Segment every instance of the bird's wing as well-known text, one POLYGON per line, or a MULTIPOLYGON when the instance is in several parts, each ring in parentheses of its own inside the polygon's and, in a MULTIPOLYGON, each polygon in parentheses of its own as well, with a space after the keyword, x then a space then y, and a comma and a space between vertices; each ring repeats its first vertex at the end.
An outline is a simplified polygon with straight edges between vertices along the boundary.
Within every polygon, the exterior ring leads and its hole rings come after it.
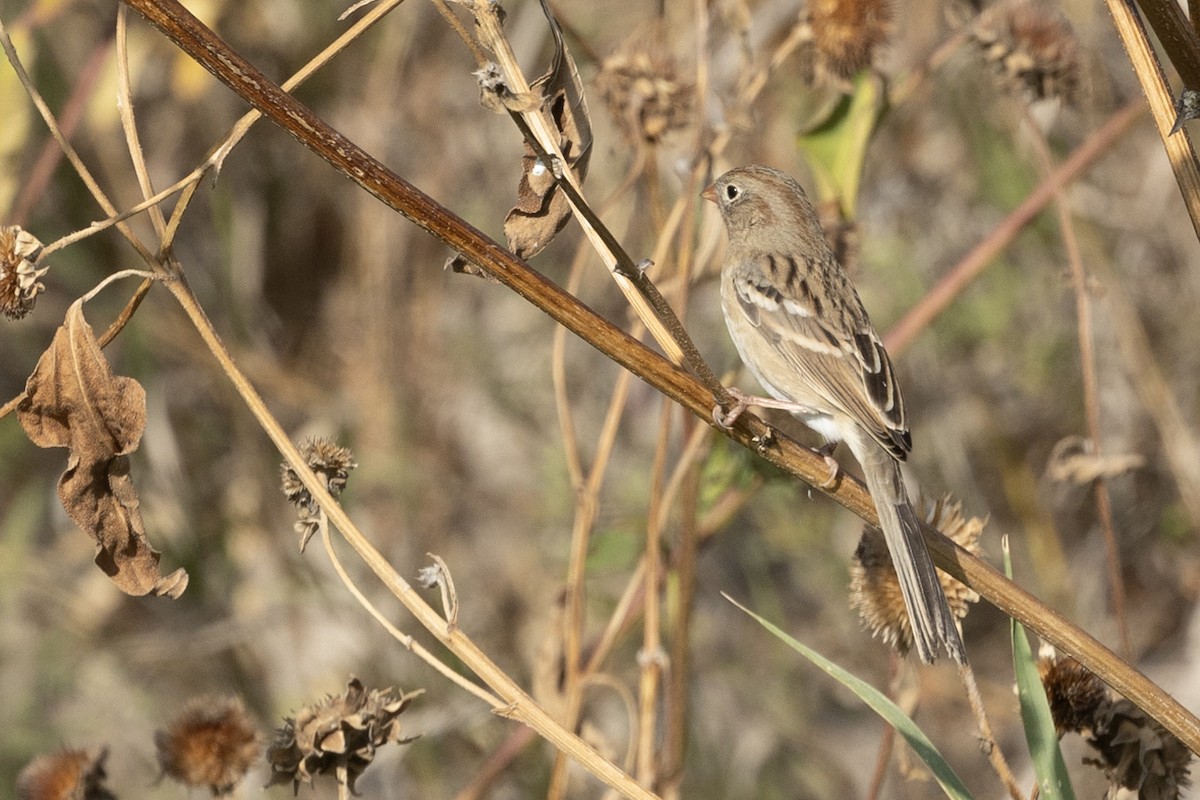
POLYGON ((794 259, 770 259, 763 267, 777 273, 772 281, 763 271, 751 270, 738 277, 734 284, 738 305, 758 334, 767 339, 813 398, 793 397, 794 401, 808 405, 814 397, 822 402, 811 405, 850 417, 891 453, 902 460, 912 448, 903 402, 888 354, 847 281, 845 291, 816 293, 809 284, 811 271, 797 269, 794 259))

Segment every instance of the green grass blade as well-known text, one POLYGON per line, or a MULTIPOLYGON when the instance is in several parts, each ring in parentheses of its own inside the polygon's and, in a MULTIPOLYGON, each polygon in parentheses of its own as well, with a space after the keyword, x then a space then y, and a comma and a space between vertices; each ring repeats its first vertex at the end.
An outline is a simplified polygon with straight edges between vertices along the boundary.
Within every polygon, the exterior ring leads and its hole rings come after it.
MULTIPOLYGON (((1023 626, 1013 619, 1011 625, 1014 665, 1024 732, 1040 790, 1040 796, 1046 800, 1074 800, 1073 788, 1064 762, 1046 694, 1023 626)), ((1004 554, 1006 576, 1013 579, 1010 553, 1005 545, 1004 554)))
POLYGON ((915 723, 893 702, 874 687, 845 670, 799 642, 771 623, 735 601, 727 595, 723 595, 732 603, 757 621, 770 632, 853 692, 901 735, 913 751, 927 766, 947 796, 956 800, 968 800, 971 796, 959 778, 934 745, 915 723))

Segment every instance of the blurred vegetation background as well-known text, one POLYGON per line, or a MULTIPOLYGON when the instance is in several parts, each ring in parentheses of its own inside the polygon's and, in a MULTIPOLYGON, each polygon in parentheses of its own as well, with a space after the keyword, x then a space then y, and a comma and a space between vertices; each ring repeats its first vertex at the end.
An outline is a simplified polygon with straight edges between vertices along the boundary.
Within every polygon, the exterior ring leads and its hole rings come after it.
MULTIPOLYGON (((274 126, 259 123, 196 197, 174 248, 216 328, 274 412, 296 439, 323 433, 352 448, 358 466, 342 499, 354 519, 406 577, 439 554, 458 583, 461 627, 524 686, 536 680, 554 646, 575 508, 550 373, 554 323, 503 287, 441 269, 448 249, 352 185, 274 126)), ((33 448, 12 416, 0 422, 0 799, 11 796, 13 775, 36 754, 62 746, 108 746, 108 787, 120 797, 177 798, 185 789, 157 778, 153 735, 197 694, 239 693, 266 734, 288 713, 360 676, 367 685, 427 690, 403 716, 412 745, 384 748, 357 786, 367 798, 456 797, 516 728, 452 686, 388 637, 341 586, 319 544, 301 555, 279 484, 279 458, 167 293, 155 289, 107 354, 118 373, 136 377, 148 392, 149 426, 132 466, 149 535, 167 570, 185 566, 191 583, 180 600, 124 597, 92 563, 94 545, 66 519, 53 490, 66 453, 33 448)), ((688 747, 680 791, 685 798, 863 797, 883 732, 877 717, 726 604, 728 591, 828 656, 884 687, 894 666, 888 650, 861 630, 847 603, 847 565, 862 526, 856 518, 714 436, 699 495, 702 510, 732 488, 746 493, 744 505, 700 551, 690 652, 688 747)), ((931 496, 953 491, 969 515, 988 518, 983 549, 996 564, 1001 536, 1011 537, 1018 581, 1116 649, 1121 643, 1109 601, 1104 544, 1090 483, 1054 477, 1064 439, 1086 435, 1075 307, 1061 231, 1051 208, 1020 233, 987 271, 895 359, 913 425, 912 481, 931 496)), ((1174 177, 1146 115, 1066 191, 1092 290, 1104 453, 1143 459, 1109 478, 1134 662, 1189 708, 1200 709, 1200 547, 1196 512, 1180 499, 1198 480, 1169 459, 1168 446, 1194 448, 1200 423, 1200 256, 1174 177)), ((1036 119, 1059 162, 1140 91, 1103 7, 1075 0, 1054 4, 1071 24, 1078 60, 1074 91, 1032 104, 1005 79, 1003 63, 970 35, 980 9, 948 0, 895 4, 893 25, 874 62, 890 87, 918 71, 944 42, 947 57, 883 114, 866 147, 847 259, 876 326, 885 333, 1042 179, 1029 125, 1036 119)), ((797 139, 851 84, 826 75, 803 46, 779 63, 748 108, 736 102, 746 77, 795 31, 800 5, 790 0, 713 0, 708 41, 697 45, 695 3, 557 0, 554 5, 586 87, 596 137, 586 191, 635 260, 653 252, 666 210, 685 190, 698 145, 719 132, 731 137, 713 170, 761 161, 814 183, 797 139), (605 59, 633 40, 672 64, 679 105, 666 133, 653 143, 628 136, 596 89, 605 59), (695 99, 697 52, 710 70, 695 99)), ((428 2, 408 0, 295 93, 306 105, 424 191, 497 239, 521 174, 522 139, 509 120, 480 107, 472 57, 428 2)), ((55 113, 78 107, 73 143, 122 208, 140 200, 117 117, 113 2, 8 2, 0 13, 55 113)), ((155 184, 165 186, 192 169, 246 107, 239 100, 133 15, 130 40, 137 117, 155 184)), ((599 635, 642 553, 662 399, 635 380, 616 438, 588 560, 586 640, 599 635)), ((8 67, 0 71, 0 221, 20 223, 46 243, 103 216, 63 163, 26 208, 19 206, 49 138, 8 67)), ((0 321, 0 399, 18 395, 70 303, 111 272, 139 264, 112 230, 54 254, 37 311, 23 322, 0 321)), ((268 75, 282 81, 343 29, 330 3, 204 0, 187 5, 268 75)), ((903 698, 920 698, 918 720, 980 798, 1003 795, 979 749, 952 665, 905 671, 903 698)), ((982 604, 965 621, 965 637, 1000 744, 1032 787, 1016 710, 1006 616, 982 604)), ((717 306, 720 226, 713 208, 699 208, 686 325, 718 373, 739 366, 717 306)), ((591 459, 619 368, 568 338, 564 362, 576 434, 591 459)), ((529 76, 543 71, 551 41, 538 3, 513 0, 505 28, 529 76)), ((485 796, 511 799, 544 795, 553 751, 540 741, 522 751, 485 796)), ((620 762, 631 722, 613 690, 591 691, 583 732, 620 762)), ((628 306, 591 255, 577 293, 611 320, 628 324, 628 306)), ((581 237, 574 223, 532 264, 564 284, 581 237)), ((354 558, 346 561, 369 595, 405 631, 438 649, 354 558)), ((603 667, 620 685, 636 686, 641 632, 634 626, 603 667)), ((125 281, 86 305, 88 320, 102 330, 133 289, 125 281)), ((1065 742, 1081 797, 1104 791, 1100 774, 1079 764, 1081 744, 1065 742)), ((902 778, 903 757, 882 796, 935 797, 936 785, 902 778)), ((267 774, 259 768, 234 793, 257 797, 267 774)), ((572 796, 601 796, 600 785, 579 775, 572 796)), ((681 414, 674 412, 672 457, 679 457, 681 414)))

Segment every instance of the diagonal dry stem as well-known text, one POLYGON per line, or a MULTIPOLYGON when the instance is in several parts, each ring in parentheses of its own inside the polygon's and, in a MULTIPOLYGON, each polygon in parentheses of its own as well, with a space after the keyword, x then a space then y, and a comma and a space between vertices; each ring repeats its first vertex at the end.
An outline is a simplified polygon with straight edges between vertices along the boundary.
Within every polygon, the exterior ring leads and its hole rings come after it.
POLYGON ((1141 100, 1134 100, 1115 113, 1108 121, 1090 136, 1019 205, 938 282, 930 292, 884 335, 885 347, 894 357, 909 346, 919 333, 925 330, 993 261, 1024 227, 1032 221, 1054 197, 1058 189, 1069 184, 1079 177, 1113 146, 1143 111, 1141 100))
POLYGON ((1151 43, 1133 0, 1105 0, 1120 38, 1144 92, 1167 155, 1174 171, 1184 202, 1196 233, 1200 238, 1200 167, 1187 128, 1171 135, 1176 116, 1172 94, 1161 64, 1151 43))
POLYGON ((324 513, 383 584, 428 631, 477 675, 493 692, 497 701, 492 706, 495 713, 528 725, 557 747, 569 753, 586 769, 606 783, 629 797, 649 800, 656 796, 641 787, 614 765, 604 759, 577 736, 562 727, 461 631, 430 606, 369 541, 330 494, 324 484, 312 471, 249 381, 236 366, 181 274, 167 285, 252 414, 324 513))
POLYGON ((329 529, 328 519, 324 512, 320 511, 320 529, 324 546, 336 573, 343 584, 359 604, 399 643, 453 683, 494 708, 498 708, 504 705, 496 696, 456 672, 408 634, 404 633, 389 620, 361 591, 347 572, 336 552, 329 529))
MULTIPOLYGON (((1071 213, 1063 187, 1056 186, 1054 202, 1071 275, 1077 313, 1077 341, 1080 357, 1081 378, 1083 383, 1085 417, 1093 453, 1100 458, 1103 452, 1102 427, 1089 278, 1082 258, 1071 213)), ((1105 540, 1109 587, 1111 592, 1113 614, 1118 628, 1122 656, 1132 659, 1132 649, 1127 620, 1123 574, 1107 479, 1101 474, 1095 479, 1094 490, 1097 510, 1105 540)), ((1054 165, 1048 144, 1027 106, 1023 106, 1025 119, 1043 175, 1051 175, 1054 165)))
MULTIPOLYGON (((682 405, 702 420, 710 420, 712 392, 696 379, 608 322, 535 272, 510 253, 389 170, 278 87, 200 23, 174 0, 126 0, 202 65, 286 131, 364 189, 458 251, 612 359, 682 405)), ((925 526, 925 538, 937 565, 1064 652, 1072 656, 1158 720, 1195 752, 1200 752, 1200 720, 1134 668, 1124 663, 1087 633, 939 533, 925 526)), ((773 432, 773 445, 760 451, 767 460, 818 488, 828 473, 823 460, 809 449, 766 426, 761 420, 747 417, 727 436, 756 451, 763 437, 773 432)), ((873 502, 861 483, 848 477, 825 493, 869 523, 878 524, 873 502)), ((391 567, 358 535, 351 542, 384 582, 406 597, 412 590, 392 577, 391 567)), ((449 642, 485 665, 492 664, 469 640, 449 636, 449 642)), ((356 528, 318 485, 315 493, 339 513, 329 517, 336 525, 356 528)), ((558 727, 546 727, 547 738, 560 747, 571 743, 558 727)), ((291 462, 299 456, 285 437, 271 437, 291 462)), ((419 620, 436 632, 442 623, 435 613, 427 619, 422 609, 419 620)), ((554 724, 543 717, 530 718, 538 724, 554 724)), ((504 699, 509 699, 496 686, 492 688, 504 699)), ((638 788, 639 796, 651 796, 638 788)))

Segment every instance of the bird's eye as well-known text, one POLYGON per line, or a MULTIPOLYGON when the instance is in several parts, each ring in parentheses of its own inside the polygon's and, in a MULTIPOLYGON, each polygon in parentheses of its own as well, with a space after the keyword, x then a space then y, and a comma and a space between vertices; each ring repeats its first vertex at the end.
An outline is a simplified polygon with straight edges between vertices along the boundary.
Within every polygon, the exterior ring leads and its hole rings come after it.
POLYGON ((725 193, 728 200, 731 201, 735 200, 741 195, 741 190, 736 185, 728 184, 725 189, 725 193))

